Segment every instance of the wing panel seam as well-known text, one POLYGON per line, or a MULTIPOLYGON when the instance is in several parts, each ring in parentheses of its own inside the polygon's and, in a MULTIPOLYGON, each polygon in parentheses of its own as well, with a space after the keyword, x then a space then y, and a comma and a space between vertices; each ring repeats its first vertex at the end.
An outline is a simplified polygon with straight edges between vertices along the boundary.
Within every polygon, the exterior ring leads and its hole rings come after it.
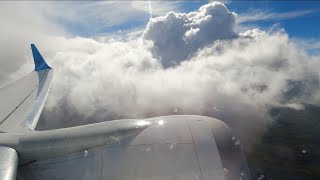
POLYGON ((40 84, 45 76, 46 75, 47 75, 48 72, 47 71, 43 77, 42 77, 38 84, 38 85, 36 85, 34 89, 18 104, 4 119, 0 122, 0 126, 19 108, 31 95, 38 87, 39 85, 40 84))

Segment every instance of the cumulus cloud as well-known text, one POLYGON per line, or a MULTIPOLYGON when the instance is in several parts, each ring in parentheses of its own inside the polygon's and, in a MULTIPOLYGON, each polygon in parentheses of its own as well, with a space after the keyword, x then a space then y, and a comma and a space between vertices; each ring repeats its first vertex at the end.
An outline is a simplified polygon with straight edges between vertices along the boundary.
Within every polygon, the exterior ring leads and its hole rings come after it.
POLYGON ((214 42, 215 40, 236 38, 238 36, 235 32, 234 29, 236 14, 228 10, 225 5, 217 2, 213 2, 202 6, 197 12, 183 13, 178 13, 170 12, 163 16, 151 19, 143 35, 145 40, 151 40, 154 45, 152 50, 158 58, 160 58, 164 67, 168 67, 174 64, 178 64, 199 49, 214 42))
MULTIPOLYGON (((285 31, 278 30, 266 31, 254 29, 238 34, 234 30, 236 14, 228 10, 223 4, 214 2, 203 6, 197 12, 183 13, 170 12, 165 15, 151 20, 143 34, 143 37, 134 35, 122 40, 107 37, 97 40, 91 38, 54 36, 50 39, 54 46, 49 46, 44 55, 49 63, 55 70, 52 89, 39 123, 40 127, 54 128, 122 118, 143 118, 155 116, 178 114, 194 114, 205 115, 221 119, 230 125, 243 141, 250 142, 262 131, 269 119, 268 113, 269 107, 280 106, 302 108, 303 102, 319 104, 320 100, 318 70, 320 66, 318 56, 311 56, 294 41, 289 38, 285 31)), ((43 49, 45 44, 38 48, 43 49)))

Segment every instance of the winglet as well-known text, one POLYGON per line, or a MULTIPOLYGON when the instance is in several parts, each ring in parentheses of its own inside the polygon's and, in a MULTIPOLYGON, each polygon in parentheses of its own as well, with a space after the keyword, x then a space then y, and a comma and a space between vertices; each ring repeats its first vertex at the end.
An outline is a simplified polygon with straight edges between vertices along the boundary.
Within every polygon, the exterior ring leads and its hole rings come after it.
POLYGON ((40 52, 39 52, 34 44, 31 44, 31 47, 34 60, 35 66, 35 71, 39 71, 45 69, 51 69, 51 67, 49 67, 41 55, 40 52))

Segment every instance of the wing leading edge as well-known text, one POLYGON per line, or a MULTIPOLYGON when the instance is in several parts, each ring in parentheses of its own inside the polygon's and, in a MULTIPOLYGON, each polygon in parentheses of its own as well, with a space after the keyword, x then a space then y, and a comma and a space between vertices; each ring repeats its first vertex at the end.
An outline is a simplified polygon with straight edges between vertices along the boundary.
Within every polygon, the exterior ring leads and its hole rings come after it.
POLYGON ((6 87, 0 88, 0 131, 5 132, 19 132, 31 130, 35 128, 42 110, 48 94, 50 88, 53 71, 52 67, 49 67, 39 52, 34 44, 31 44, 32 53, 35 65, 35 70, 23 78, 14 82, 6 87))

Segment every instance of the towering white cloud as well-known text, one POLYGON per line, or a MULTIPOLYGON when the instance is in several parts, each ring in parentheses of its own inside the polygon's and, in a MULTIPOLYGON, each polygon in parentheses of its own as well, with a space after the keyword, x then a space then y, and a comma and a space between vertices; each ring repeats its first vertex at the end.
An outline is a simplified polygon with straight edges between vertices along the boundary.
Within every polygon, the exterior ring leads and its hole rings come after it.
POLYGON ((153 51, 157 57, 161 59, 163 65, 166 67, 176 64, 178 64, 200 48, 212 43, 216 40, 221 39, 229 39, 238 37, 234 30, 236 14, 228 10, 225 5, 217 2, 213 2, 200 7, 197 12, 183 13, 168 12, 167 15, 151 19, 143 35, 145 40, 151 40, 154 44, 153 51))
POLYGON ((319 104, 318 79, 317 69, 320 67, 318 58, 309 56, 302 51, 293 43, 284 32, 275 32, 269 33, 257 30, 253 30, 242 34, 231 40, 218 40, 194 54, 190 59, 186 59, 179 65, 169 68, 163 68, 161 63, 149 50, 149 44, 144 44, 140 38, 123 42, 112 40, 101 42, 86 38, 62 39, 58 44, 63 44, 54 56, 48 59, 55 70, 55 74, 52 91, 49 97, 44 113, 42 123, 47 123, 55 127, 121 118, 138 118, 174 114, 194 114, 207 115, 219 118, 231 125, 237 133, 248 138, 256 131, 260 131, 259 127, 268 121, 268 108, 276 106, 284 106, 293 107, 292 104, 310 103, 310 98, 315 103, 319 104), (309 96, 318 94, 318 100, 313 96, 309 96))

